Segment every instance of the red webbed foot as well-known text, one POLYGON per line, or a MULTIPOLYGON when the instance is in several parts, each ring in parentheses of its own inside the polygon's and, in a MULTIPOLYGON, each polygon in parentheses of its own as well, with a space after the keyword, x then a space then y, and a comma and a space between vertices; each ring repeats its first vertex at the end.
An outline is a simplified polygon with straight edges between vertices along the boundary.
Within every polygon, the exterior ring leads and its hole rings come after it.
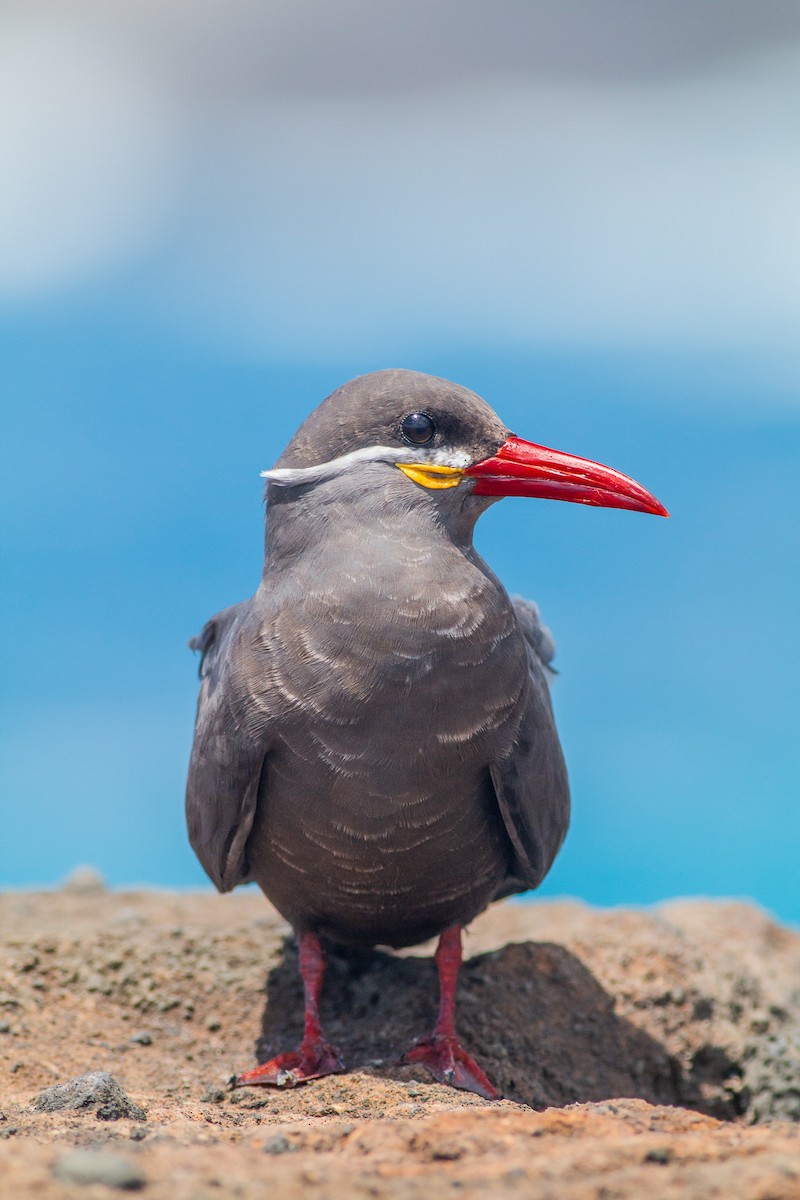
POLYGON ((419 1063, 425 1066, 437 1080, 453 1087, 474 1092, 488 1100, 500 1099, 500 1094, 481 1069, 463 1048, 456 1034, 455 1023, 455 996, 458 974, 462 959, 461 926, 452 926, 441 933, 435 957, 440 986, 439 1014, 433 1033, 427 1038, 417 1043, 403 1058, 405 1063, 419 1063))
POLYGON ((254 1085, 262 1085, 282 1087, 293 1087, 309 1080, 344 1071, 345 1067, 336 1049, 322 1039, 303 1041, 297 1050, 280 1054, 267 1062, 234 1078, 231 1085, 235 1088, 254 1085))
POLYGON ((406 1063, 419 1063, 425 1066, 437 1080, 449 1086, 474 1092, 483 1097, 492 1100, 500 1098, 500 1094, 471 1056, 465 1051, 457 1037, 434 1033, 411 1048, 402 1061, 406 1063))
POLYGON ((322 1033, 319 1015, 319 1002, 325 966, 321 944, 316 933, 305 932, 298 935, 299 969, 304 985, 305 1005, 304 1009, 305 1029, 303 1040, 296 1050, 280 1054, 265 1063, 232 1079, 233 1088, 254 1085, 293 1087, 309 1080, 344 1071, 345 1067, 337 1050, 326 1041, 322 1033))

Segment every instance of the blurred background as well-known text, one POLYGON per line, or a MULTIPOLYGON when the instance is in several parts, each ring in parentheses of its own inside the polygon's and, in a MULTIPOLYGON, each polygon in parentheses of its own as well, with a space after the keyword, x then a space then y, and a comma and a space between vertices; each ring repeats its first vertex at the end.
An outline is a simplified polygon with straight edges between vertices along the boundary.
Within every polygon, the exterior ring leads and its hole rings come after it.
POLYGON ((261 575, 261 479, 303 417, 344 379, 384 366, 403 366, 449 377, 483 394, 518 435, 611 464, 650 487, 673 513, 671 521, 550 502, 507 500, 481 520, 477 546, 511 589, 537 599, 559 645, 555 704, 574 789, 574 826, 542 893, 575 895, 597 904, 646 903, 685 893, 750 896, 790 921, 800 921, 797 858, 800 839, 798 477, 800 458, 800 8, 794 1, 642 0, 239 0, 6 0, 0 11, 0 366, 4 449, 1 884, 53 884, 79 862, 93 863, 113 884, 204 885, 185 838, 181 803, 198 684, 187 640, 213 612, 252 593, 261 575))

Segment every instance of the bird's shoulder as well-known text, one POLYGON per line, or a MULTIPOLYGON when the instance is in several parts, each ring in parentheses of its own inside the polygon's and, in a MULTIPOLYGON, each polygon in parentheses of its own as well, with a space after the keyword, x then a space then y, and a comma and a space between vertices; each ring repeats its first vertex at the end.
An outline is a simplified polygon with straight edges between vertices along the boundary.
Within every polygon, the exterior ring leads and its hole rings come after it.
POLYGON ((538 606, 535 602, 518 595, 510 597, 518 625, 530 654, 534 655, 537 662, 543 669, 551 674, 557 673, 552 665, 556 650, 556 645, 551 631, 543 622, 538 606))
POLYGON ((243 732, 254 731, 261 742, 265 727, 265 718, 273 706, 269 699, 271 675, 270 664, 271 630, 275 615, 261 593, 223 610, 210 618, 188 644, 193 651, 200 654, 199 675, 201 683, 197 716, 212 719, 217 713, 227 726, 232 720, 243 732))
POLYGON ((188 646, 193 652, 201 654, 197 672, 201 680, 205 679, 218 670, 220 665, 224 660, 224 649, 235 629, 247 615, 248 601, 244 601, 224 609, 207 620, 198 634, 189 639, 188 646))

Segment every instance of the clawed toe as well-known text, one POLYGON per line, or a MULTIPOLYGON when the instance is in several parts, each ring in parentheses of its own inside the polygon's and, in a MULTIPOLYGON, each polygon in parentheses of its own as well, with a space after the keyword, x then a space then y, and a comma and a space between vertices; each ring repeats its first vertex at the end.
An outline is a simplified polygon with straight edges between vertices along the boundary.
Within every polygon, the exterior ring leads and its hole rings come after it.
POLYGON ((437 1080, 452 1087, 472 1091, 487 1099, 500 1099, 500 1094, 471 1056, 465 1051, 456 1037, 435 1034, 411 1047, 402 1061, 406 1063, 419 1063, 425 1066, 437 1080))
POLYGON ((309 1080, 345 1071, 344 1064, 335 1048, 322 1040, 303 1044, 295 1051, 282 1053, 265 1063, 234 1078, 233 1088, 256 1085, 283 1087, 293 1087, 309 1080))

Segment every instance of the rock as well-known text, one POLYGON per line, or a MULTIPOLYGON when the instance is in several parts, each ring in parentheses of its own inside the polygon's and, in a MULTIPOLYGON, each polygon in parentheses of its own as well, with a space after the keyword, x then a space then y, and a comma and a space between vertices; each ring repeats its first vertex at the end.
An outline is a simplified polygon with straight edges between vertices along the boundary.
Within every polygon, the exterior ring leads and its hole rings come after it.
POLYGON ((748 906, 697 901, 644 912, 598 912, 573 903, 501 903, 477 920, 467 936, 468 957, 459 986, 459 1027, 466 1045, 509 1097, 536 1105, 494 1104, 433 1082, 422 1068, 398 1065, 398 1055, 436 1020, 437 984, 429 946, 404 955, 364 955, 333 949, 321 1003, 328 1036, 344 1052, 351 1073, 316 1080, 301 1088, 224 1090, 225 1074, 248 1060, 259 1023, 273 1053, 293 1048, 302 1032, 302 988, 280 923, 257 892, 245 889, 226 899, 203 893, 56 894, 0 893, 0 1017, 13 1023, 14 1035, 0 1037, 0 1195, 41 1200, 100 1200, 122 1194, 105 1183, 69 1184, 52 1172, 52 1161, 76 1146, 112 1151, 145 1170, 143 1197, 263 1199, 266 1187, 282 1196, 406 1200, 430 1194, 475 1200, 478 1195, 559 1200, 732 1197, 738 1200, 800 1200, 800 1127, 773 1118, 792 1114, 800 1067, 800 935, 748 906), (120 1116, 118 1105, 89 1088, 87 1108, 24 1114, 19 1095, 34 1099, 48 1062, 58 1063, 60 1084, 90 1067, 118 1065, 126 1089, 149 1109, 149 1119, 103 1124, 93 1114, 120 1116), (114 983, 112 998, 85 990, 94 975, 114 983), (129 1044, 132 1033, 147 1030, 154 1040, 150 1050, 129 1044), (162 1016, 157 1007, 169 996, 182 997, 182 1007, 162 1016), (218 1015, 224 1034, 209 1036, 204 1022, 218 1015), (183 1022, 186 1002, 197 1004, 194 1025, 183 1022), (49 982, 48 1003, 33 987, 39 977, 49 982), (146 1018, 134 1003, 139 996, 149 1005, 146 1018))
POLYGON ((99 871, 92 867, 84 865, 80 865, 71 872, 62 883, 62 890, 73 893, 88 894, 95 894, 106 890, 106 884, 105 879, 99 871))
POLYGON ((7 1139, 14 1136, 18 1133, 18 1127, 14 1125, 3 1125, 0 1129, 0 1139, 7 1139))
POLYGON ((152 1036, 147 1031, 139 1031, 131 1036, 130 1041, 132 1043, 147 1046, 151 1045, 153 1040, 152 1036))
POLYGON ((657 1147, 648 1151, 644 1158, 644 1162, 654 1163, 665 1165, 672 1161, 673 1153, 669 1147, 657 1147))
POLYGON ((97 1118, 105 1120, 116 1120, 122 1118, 145 1120, 145 1111, 130 1100, 112 1075, 106 1072, 91 1072, 64 1083, 47 1088, 36 1097, 33 1104, 34 1111, 51 1112, 66 1110, 88 1111, 93 1109, 97 1118))
POLYGON ((134 1190, 144 1187, 146 1180, 143 1171, 128 1159, 114 1153, 89 1150, 75 1150, 59 1156, 53 1167, 53 1174, 63 1182, 85 1186, 95 1184, 102 1184, 108 1187, 129 1190, 134 1190))
POLYGON ((744 1073, 744 1085, 747 1091, 750 1118, 754 1121, 775 1120, 800 1121, 800 1031, 792 1033, 767 1037, 751 1042, 747 1050, 747 1060, 744 1073))
POLYGON ((455 1161, 459 1159, 465 1154, 465 1148, 453 1139, 443 1139, 433 1143, 430 1148, 431 1159, 445 1161, 455 1161))
POLYGON ((273 1155, 279 1155, 287 1152, 291 1152, 294 1148, 287 1138, 281 1135, 274 1135, 266 1139, 263 1145, 263 1152, 273 1155))

